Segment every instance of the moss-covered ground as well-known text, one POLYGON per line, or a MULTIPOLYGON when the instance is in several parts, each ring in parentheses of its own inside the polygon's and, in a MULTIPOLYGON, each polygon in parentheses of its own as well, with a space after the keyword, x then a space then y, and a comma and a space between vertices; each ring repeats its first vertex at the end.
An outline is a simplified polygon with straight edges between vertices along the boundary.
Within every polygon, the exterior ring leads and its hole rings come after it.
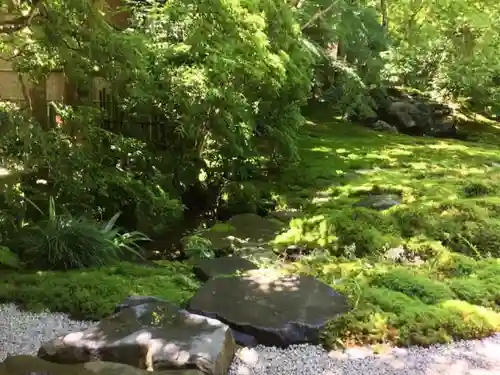
MULTIPOLYGON (((347 294, 354 308, 352 312, 330 324, 323 335, 326 346, 388 343, 401 345, 418 344, 424 345, 456 339, 481 337, 500 330, 500 202, 500 157, 498 137, 482 133, 481 142, 465 142, 379 133, 333 121, 317 123, 310 122, 304 130, 300 145, 301 164, 281 171, 271 184, 266 180, 266 188, 272 190, 281 207, 302 210, 302 216, 292 220, 289 229, 275 240, 279 243, 301 243, 321 250, 317 254, 287 266, 290 270, 310 273, 347 294), (395 195, 402 203, 385 211, 356 207, 356 202, 373 193, 395 195), (388 250, 399 247, 411 255, 411 263, 396 263, 383 257, 388 250)), ((81 318, 98 319, 112 312, 116 303, 130 294, 155 295, 180 303, 189 298, 199 286, 187 265, 164 262, 163 267, 152 269, 128 264, 88 271, 26 273, 16 271, 0 272, 0 300, 17 302, 30 309, 45 308, 72 313, 81 318)))
POLYGON ((327 346, 388 343, 402 345, 418 344, 425 345, 457 339, 483 337, 500 330, 500 155, 496 133, 484 134, 486 124, 480 128, 482 142, 466 142, 380 133, 331 121, 319 123, 309 123, 301 144, 302 165, 291 173, 284 172, 275 189, 282 207, 300 209, 304 215, 291 221, 289 230, 277 238, 278 243, 301 243, 327 251, 294 264, 292 270, 310 273, 349 295, 354 308, 351 313, 330 324, 324 335, 324 341, 327 346), (400 198, 401 204, 384 211, 354 206, 362 199, 372 194, 390 194, 400 198), (385 258, 387 251, 396 248, 404 249, 412 259, 408 262, 396 263, 385 258))
POLYGON ((192 296, 199 286, 189 266, 175 262, 160 262, 159 267, 153 268, 124 263, 115 266, 92 270, 79 270, 64 272, 41 271, 37 272, 0 271, 0 301, 17 303, 24 308, 33 311, 45 309, 67 313, 76 318, 90 320, 98 320, 113 313, 117 304, 130 295, 138 295, 157 296, 178 304, 185 302, 192 296))

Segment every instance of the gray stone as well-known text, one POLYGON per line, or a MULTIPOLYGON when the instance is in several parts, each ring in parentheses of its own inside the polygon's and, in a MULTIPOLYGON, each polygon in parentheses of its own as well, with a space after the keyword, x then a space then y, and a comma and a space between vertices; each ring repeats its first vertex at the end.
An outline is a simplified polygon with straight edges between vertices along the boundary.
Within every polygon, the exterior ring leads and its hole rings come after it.
POLYGON ((118 363, 97 361, 78 364, 60 364, 46 361, 33 356, 21 355, 8 357, 4 362, 0 364, 0 375, 204 375, 202 371, 192 369, 186 370, 176 370, 156 371, 150 372, 127 365, 118 363))
POLYGON ((105 361, 121 363, 150 371, 168 370, 197 369, 211 375, 226 375, 235 352, 235 343, 230 328, 219 321, 190 313, 167 302, 158 301, 130 306, 103 320, 96 325, 84 331, 75 332, 43 344, 38 353, 40 358, 54 362, 66 364, 96 361, 105 361))
POLYGON ((401 198, 394 194, 374 194, 369 196, 355 204, 356 206, 361 207, 365 207, 374 209, 382 211, 401 204, 401 198))
POLYGON ((126 298, 123 301, 115 307, 115 309, 114 313, 117 313, 121 311, 126 308, 149 303, 169 303, 169 302, 165 300, 155 296, 130 296, 126 298))
POLYGON ((406 128, 412 128, 416 126, 416 124, 413 118, 420 110, 413 104, 408 102, 402 101, 398 101, 390 104, 388 111, 390 115, 392 115, 396 117, 401 125, 406 128))
POLYGON ((202 236, 210 241, 214 250, 220 250, 225 251, 230 250, 241 257, 258 260, 274 259, 273 248, 271 243, 284 227, 283 223, 275 219, 269 218, 264 218, 255 214, 242 214, 234 216, 224 224, 218 224, 203 233, 202 236))
POLYGON ((328 321, 348 311, 350 307, 346 297, 311 276, 302 275, 296 276, 284 276, 272 270, 256 270, 250 271, 243 275, 210 279, 195 295, 189 303, 189 310, 197 313, 216 318, 230 325, 233 329, 253 336, 259 344, 285 347, 293 344, 306 343, 318 343, 320 332, 328 321))
POLYGON ((194 268, 194 272, 200 280, 205 281, 213 277, 225 275, 231 275, 258 268, 258 266, 246 259, 236 256, 228 256, 219 258, 198 260, 194 268))
POLYGON ((373 128, 376 130, 381 131, 385 131, 394 133, 398 133, 398 131, 397 127, 393 126, 382 120, 378 120, 374 123, 373 128))

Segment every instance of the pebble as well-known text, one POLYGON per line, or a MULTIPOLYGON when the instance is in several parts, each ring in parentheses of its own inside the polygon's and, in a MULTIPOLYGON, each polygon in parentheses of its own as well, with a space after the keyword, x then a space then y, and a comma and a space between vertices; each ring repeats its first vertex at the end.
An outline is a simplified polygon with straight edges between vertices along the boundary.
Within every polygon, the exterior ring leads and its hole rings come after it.
MULTIPOLYGON (((336 351, 328 352, 320 347, 311 345, 297 345, 284 349, 260 346, 253 348, 239 348, 228 375, 357 375, 361 374, 380 375, 500 375, 500 334, 480 340, 461 341, 446 345, 437 345, 427 348, 414 347, 389 349, 381 354, 376 354, 368 348, 352 348, 345 351, 336 351)), ((15 355, 23 354, 36 355, 41 343, 73 331, 84 330, 96 322, 71 320, 66 314, 44 312, 40 313, 21 312, 14 304, 0 304, 0 363, 10 354, 15 355)))

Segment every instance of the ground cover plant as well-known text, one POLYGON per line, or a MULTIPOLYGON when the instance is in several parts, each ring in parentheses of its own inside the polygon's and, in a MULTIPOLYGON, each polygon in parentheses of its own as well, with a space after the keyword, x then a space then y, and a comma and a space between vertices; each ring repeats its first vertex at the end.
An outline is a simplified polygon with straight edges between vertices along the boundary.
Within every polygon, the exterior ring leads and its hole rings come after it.
POLYGON ((301 209, 304 215, 292 220, 289 230, 276 238, 277 244, 300 243, 319 250, 318 254, 295 264, 291 269, 310 273, 350 295, 355 310, 329 326, 324 335, 324 343, 330 347, 369 343, 374 344, 423 345, 486 336, 500 330, 500 294, 496 286, 500 280, 500 262, 497 244, 500 177, 496 166, 499 156, 495 145, 431 139, 421 139, 417 142, 411 137, 376 133, 360 127, 348 130, 340 122, 311 122, 301 142, 303 159, 301 166, 274 188, 283 192, 279 197, 283 207, 301 209), (401 203, 383 211, 364 207, 356 207, 356 203, 370 195, 391 194, 398 196, 401 203), (403 259, 387 259, 391 249, 398 249, 404 254, 403 259))

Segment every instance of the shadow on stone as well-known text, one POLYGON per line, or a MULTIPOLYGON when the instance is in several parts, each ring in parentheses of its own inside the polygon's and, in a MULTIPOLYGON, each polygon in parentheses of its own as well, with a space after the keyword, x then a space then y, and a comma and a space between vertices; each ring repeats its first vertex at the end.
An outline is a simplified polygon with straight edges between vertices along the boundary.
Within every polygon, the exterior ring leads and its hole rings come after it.
POLYGON ((38 353, 39 358, 63 364, 97 361, 115 362, 149 370, 197 369, 211 375, 226 375, 234 355, 236 347, 230 328, 219 321, 187 312, 172 304, 154 297, 135 298, 131 297, 117 307, 117 313, 101 321, 96 325, 84 331, 72 333, 42 345, 38 353))
POLYGON ((271 270, 248 271, 245 275, 214 278, 210 279, 189 302, 189 311, 218 319, 231 326, 234 330, 254 337, 259 344, 284 347, 294 344, 305 343, 319 344, 320 333, 328 321, 333 319, 349 311, 350 307, 346 297, 314 278, 306 275, 292 276, 283 276, 271 270))

